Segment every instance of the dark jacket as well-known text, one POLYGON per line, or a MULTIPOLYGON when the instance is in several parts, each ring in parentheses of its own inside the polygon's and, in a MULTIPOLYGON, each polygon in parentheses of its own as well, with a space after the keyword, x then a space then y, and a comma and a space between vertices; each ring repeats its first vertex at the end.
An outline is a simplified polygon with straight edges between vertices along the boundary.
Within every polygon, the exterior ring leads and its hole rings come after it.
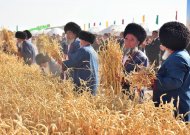
MULTIPOLYGON (((165 61, 159 70, 157 75, 157 79, 155 82, 155 86, 153 92, 153 101, 156 102, 155 104, 157 107, 160 103, 160 96, 163 94, 167 94, 165 97, 164 95, 162 99, 164 103, 169 102, 170 102, 173 97, 174 101, 174 106, 177 107, 177 100, 179 96, 179 106, 178 110, 180 114, 184 114, 189 111, 190 111, 190 57, 187 51, 185 50, 181 50, 183 51, 177 51, 171 54, 165 61)), ((189 114, 185 117, 185 121, 190 121, 190 114, 189 114)))
POLYGON ((140 50, 139 50, 135 52, 131 55, 131 58, 130 58, 126 61, 124 65, 125 69, 128 73, 134 70, 135 66, 137 65, 141 65, 147 67, 149 64, 147 56, 140 50))
POLYGON ((80 41, 76 39, 75 39, 73 43, 72 42, 69 49, 68 46, 66 43, 67 42, 62 42, 62 46, 64 54, 68 55, 69 60, 71 56, 71 55, 75 53, 80 47, 80 41))
POLYGON ((160 43, 161 45, 159 38, 156 39, 151 42, 153 43, 151 43, 145 47, 146 54, 151 64, 152 63, 155 61, 156 66, 159 66, 160 56, 160 43))

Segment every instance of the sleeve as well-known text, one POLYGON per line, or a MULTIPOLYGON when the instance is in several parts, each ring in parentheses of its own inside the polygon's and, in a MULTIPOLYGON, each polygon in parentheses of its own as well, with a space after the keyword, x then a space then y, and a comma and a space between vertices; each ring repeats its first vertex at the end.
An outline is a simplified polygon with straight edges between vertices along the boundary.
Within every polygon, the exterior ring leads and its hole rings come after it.
POLYGON ((168 65, 166 65, 167 70, 167 74, 164 76, 163 76, 159 74, 158 73, 157 80, 155 82, 156 88, 157 90, 161 91, 165 92, 163 91, 168 91, 172 90, 177 89, 182 86, 183 82, 185 78, 185 76, 188 70, 186 65, 188 65, 181 59, 180 61, 180 58, 176 58, 175 60, 172 60, 168 62, 168 65))
POLYGON ((68 68, 74 67, 78 67, 83 64, 83 60, 84 61, 86 56, 86 52, 81 48, 82 49, 79 49, 76 53, 71 56, 73 57, 70 57, 70 59, 63 62, 64 66, 66 66, 68 68))
POLYGON ((53 74, 59 74, 57 75, 61 74, 61 65, 58 64, 58 62, 57 64, 55 60, 51 58, 50 63, 49 61, 50 67, 50 69, 53 74))

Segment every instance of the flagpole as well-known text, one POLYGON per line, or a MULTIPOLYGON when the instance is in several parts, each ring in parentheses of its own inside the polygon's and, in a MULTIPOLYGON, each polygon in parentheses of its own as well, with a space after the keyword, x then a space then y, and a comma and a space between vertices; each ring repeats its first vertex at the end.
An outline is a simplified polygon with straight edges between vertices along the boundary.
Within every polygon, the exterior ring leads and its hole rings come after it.
POLYGON ((176 14, 175 19, 177 22, 178 18, 178 12, 176 10, 176 14))

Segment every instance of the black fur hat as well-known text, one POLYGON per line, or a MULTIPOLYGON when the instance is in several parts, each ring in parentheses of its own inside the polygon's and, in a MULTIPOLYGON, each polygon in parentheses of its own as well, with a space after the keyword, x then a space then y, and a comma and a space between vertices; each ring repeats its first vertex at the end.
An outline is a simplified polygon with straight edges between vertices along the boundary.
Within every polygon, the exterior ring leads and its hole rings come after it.
POLYGON ((38 53, 40 54, 36 55, 35 59, 37 64, 39 65, 43 63, 49 62, 50 60, 49 56, 47 55, 42 54, 44 53, 38 53))
POLYGON ((64 28, 65 33, 68 31, 72 31, 73 33, 77 35, 77 38, 79 33, 80 33, 81 29, 79 25, 73 22, 70 22, 66 24, 64 28))
POLYGON ((26 34, 25 33, 21 31, 17 31, 15 34, 15 37, 21 39, 26 39, 26 34))
POLYGON ((90 43, 91 44, 93 44, 95 40, 96 36, 95 38, 95 35, 89 32, 85 31, 81 31, 79 34, 79 39, 81 39, 90 43))
POLYGON ((187 27, 183 24, 179 22, 168 22, 164 24, 163 24, 160 29, 159 34, 160 39, 161 43, 161 44, 170 49, 174 51, 179 50, 185 49, 189 44, 190 42, 190 32, 187 27))
POLYGON ((30 39, 32 36, 31 32, 28 30, 26 30, 22 31, 25 32, 27 36, 27 39, 30 39))
POLYGON ((134 23, 131 23, 127 25, 124 31, 124 38, 125 38, 127 34, 133 34, 138 40, 140 42, 139 45, 144 41, 147 35, 146 32, 142 26, 138 24, 134 23))

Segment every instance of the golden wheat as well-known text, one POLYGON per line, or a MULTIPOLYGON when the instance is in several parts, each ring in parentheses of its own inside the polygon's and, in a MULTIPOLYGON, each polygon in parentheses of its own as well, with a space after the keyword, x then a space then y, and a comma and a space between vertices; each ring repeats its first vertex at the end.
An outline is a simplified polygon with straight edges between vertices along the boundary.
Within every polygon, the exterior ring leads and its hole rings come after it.
MULTIPOLYGON (((91 96, 87 91, 82 95, 74 95, 73 90, 74 86, 71 80, 63 81, 56 77, 42 75, 36 66, 28 66, 17 60, 17 58, 0 52, 0 120, 0 134, 23 134, 27 135, 34 134, 65 134, 104 135, 108 134, 110 135, 121 134, 125 135, 127 134, 132 135, 145 134, 149 135, 156 134, 161 134, 166 135, 171 134, 190 135, 190 126, 178 118, 177 119, 173 117, 173 112, 174 108, 171 103, 167 104, 162 104, 159 108, 154 107, 153 102, 149 101, 142 104, 135 104, 124 96, 120 94, 113 96, 106 95, 101 93, 96 96, 91 96)), ((100 86, 100 91, 102 89, 109 90, 100 86)))

